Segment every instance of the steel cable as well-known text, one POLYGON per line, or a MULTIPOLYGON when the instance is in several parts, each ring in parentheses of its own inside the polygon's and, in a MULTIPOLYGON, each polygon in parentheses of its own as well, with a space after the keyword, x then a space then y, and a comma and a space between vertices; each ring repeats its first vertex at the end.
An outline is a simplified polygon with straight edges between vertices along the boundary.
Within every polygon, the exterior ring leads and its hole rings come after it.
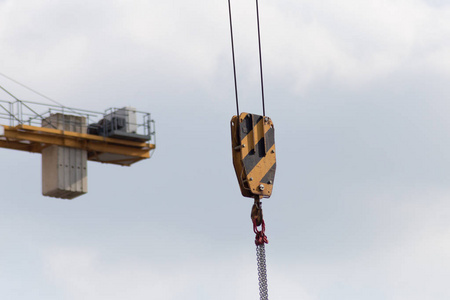
MULTIPOLYGON (((266 269, 265 243, 269 243, 265 234, 265 225, 262 219, 262 229, 260 232, 257 228, 256 220, 254 218, 253 220, 254 231, 256 235, 255 241, 257 254, 257 260, 258 274, 260 297, 261 300, 268 300, 267 270, 266 269)), ((232 13, 230 0, 228 0, 229 17, 231 41, 233 70, 237 116, 239 117, 239 109, 238 92, 236 68, 234 44, 234 40, 232 20, 232 13)), ((263 78, 262 55, 261 45, 260 28, 258 0, 256 0, 257 27, 258 31, 259 60, 261 87, 262 100, 263 116, 265 116, 265 108, 264 87, 263 78)), ((257 202, 259 203, 259 197, 257 202)), ((259 204, 258 208, 260 209, 259 204)))
POLYGON ((265 116, 265 108, 264 89, 263 76, 262 57, 261 43, 260 30, 259 11, 259 9, 258 0, 256 0, 256 10, 257 24, 258 36, 259 54, 260 74, 262 101, 263 112, 263 116, 265 116))
MULTIPOLYGON (((262 55, 261 36, 260 29, 259 6, 258 0, 256 0, 256 9, 257 25, 258 41, 259 57, 260 79, 261 90, 262 104, 263 116, 265 116, 265 100, 264 89, 263 70, 262 55)), ((232 58, 234 81, 235 94, 236 104, 237 116, 239 116, 239 107, 238 94, 237 77, 235 57, 235 53, 234 38, 232 20, 231 0, 228 0, 229 17, 230 29, 231 42, 232 58)))
POLYGON ((234 43, 234 39, 232 21, 232 16, 231 5, 230 0, 228 0, 229 13, 230 31, 231 38, 232 58, 233 67, 234 79, 235 93, 236 105, 237 115, 239 118, 239 112, 238 93, 237 81, 236 68, 235 58, 234 43))

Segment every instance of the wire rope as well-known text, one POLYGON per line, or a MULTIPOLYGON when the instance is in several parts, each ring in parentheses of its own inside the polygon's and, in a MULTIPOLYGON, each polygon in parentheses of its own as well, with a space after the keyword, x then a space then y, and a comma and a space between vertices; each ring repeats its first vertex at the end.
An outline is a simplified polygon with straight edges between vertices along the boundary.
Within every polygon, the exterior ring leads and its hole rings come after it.
MULTIPOLYGON (((259 283, 260 297, 261 300, 268 300, 267 272, 266 267, 265 246, 265 243, 269 243, 264 233, 265 229, 264 221, 262 219, 262 229, 260 232, 257 227, 256 219, 253 219, 253 228, 256 235, 255 241, 257 253, 258 279, 259 283)), ((234 80, 237 116, 239 121, 239 105, 238 92, 236 68, 234 44, 234 40, 232 20, 231 0, 228 0, 229 19, 230 27, 232 57, 234 80)), ((257 23, 258 37, 259 59, 261 94, 262 100, 263 118, 265 115, 265 106, 264 89, 263 74, 262 53, 260 29, 259 10, 259 5, 258 0, 256 0, 256 7, 257 23)), ((261 220, 262 218, 262 212, 259 199, 254 198, 258 203, 257 207, 261 212, 261 220)))
POLYGON ((53 99, 27 86, 12 78, 0 72, 0 75, 21 86, 38 95, 46 99, 51 101, 56 104, 60 106, 65 107, 64 105, 53 99))
MULTIPOLYGON (((28 109, 43 120, 45 120, 45 119, 42 115, 38 113, 29 106, 26 104, 21 100, 16 97, 2 86, 0 84, 0 88, 16 100, 20 104, 28 109)), ((21 124, 25 121, 22 120, 22 117, 18 118, 13 114, 5 109, 9 114, 10 116, 11 117, 15 119, 21 124)), ((46 121, 49 125, 56 129, 56 127, 47 121, 46 121)))
POLYGON ((237 115, 239 118, 239 110, 238 91, 237 82, 236 65, 235 60, 234 41, 233 29, 232 20, 232 15, 231 4, 230 0, 228 0, 229 15, 230 29, 231 42, 232 54, 233 71, 234 75, 234 81, 235 93, 236 105, 237 115))
MULTIPOLYGON (((77 112, 71 108, 68 107, 49 97, 29 87, 10 77, 0 72, 0 75, 17 84, 40 96, 50 101, 64 109, 66 109, 76 114, 80 114, 81 113, 77 112)), ((3 88, 2 89, 14 98, 14 99, 23 103, 23 102, 14 96, 3 88)))
POLYGON ((0 89, 1 89, 17 101, 21 102, 21 100, 20 100, 8 91, 2 86, 0 84, 0 89))
POLYGON ((262 54, 261 39, 260 28, 259 11, 259 7, 258 0, 256 0, 256 10, 257 24, 258 36, 259 56, 260 77, 261 88, 262 104, 263 112, 263 116, 265 116, 265 103, 264 92, 263 73, 262 54))
MULTIPOLYGON (((256 11, 257 27, 258 41, 259 59, 260 79, 261 93, 263 116, 266 116, 265 109, 265 98, 264 89, 263 66, 262 57, 261 34, 260 25, 259 8, 259 4, 258 0, 256 0, 256 11)), ((229 21, 230 25, 231 48, 232 56, 232 60, 234 80, 235 97, 237 114, 239 117, 239 106, 238 87, 237 80, 236 63, 235 54, 234 35, 233 30, 232 15, 231 0, 228 0, 229 21)))

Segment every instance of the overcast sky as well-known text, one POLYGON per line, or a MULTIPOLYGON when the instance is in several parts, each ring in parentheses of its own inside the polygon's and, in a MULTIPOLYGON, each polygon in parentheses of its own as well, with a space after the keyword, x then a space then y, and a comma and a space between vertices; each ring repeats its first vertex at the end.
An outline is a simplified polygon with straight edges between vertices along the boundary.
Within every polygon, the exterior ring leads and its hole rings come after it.
MULTIPOLYGON (((231 160, 230 120, 235 111, 227 1, 135 0, 58 1, 44 0, 0 0, 0 71, 69 107, 100 111, 111 107, 132 106, 151 113, 156 122, 157 148, 152 158, 127 168, 88 162, 89 193, 70 202, 41 196, 41 155, 0 149, 2 172, 0 176, 0 299, 91 299, 259 299, 254 238, 249 215, 253 199, 241 197, 231 160)), ((442 0, 313 1, 305 0, 260 1, 262 45, 266 94, 266 114, 272 118, 276 130, 277 170, 273 196, 263 202, 269 242, 266 248, 270 299, 333 300, 397 300, 450 299, 450 91, 450 2, 442 0)), ((241 111, 261 114, 254 0, 233 0, 236 54, 241 111)), ((22 100, 51 103, 1 76, 0 84, 22 100)), ((4 92, 0 99, 13 100, 4 92)))

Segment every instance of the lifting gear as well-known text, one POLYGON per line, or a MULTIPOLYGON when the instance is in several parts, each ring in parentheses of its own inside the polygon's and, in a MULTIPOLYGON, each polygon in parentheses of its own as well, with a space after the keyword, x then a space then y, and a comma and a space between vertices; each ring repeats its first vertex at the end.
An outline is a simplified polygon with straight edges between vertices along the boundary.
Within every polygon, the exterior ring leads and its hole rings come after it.
POLYGON ((232 144, 233 152, 233 162, 236 174, 243 197, 249 197, 260 196, 266 198, 271 196, 274 181, 276 165, 274 129, 273 123, 269 117, 246 113, 242 113, 239 117, 233 116, 231 123, 232 144))
POLYGON ((260 299, 265 300, 269 299, 268 298, 267 273, 266 267, 265 248, 265 244, 267 244, 268 240, 265 234, 265 224, 262 216, 262 212, 261 203, 258 198, 260 197, 255 197, 255 203, 252 209, 253 230, 256 235, 255 240, 257 256, 258 278, 259 281, 260 299), (258 226, 262 225, 261 226, 261 230, 258 230, 258 226), (260 224, 257 223, 260 222, 260 224))
POLYGON ((261 199, 271 197, 276 167, 274 128, 273 124, 269 117, 245 113, 243 113, 239 116, 233 116, 231 123, 233 162, 236 174, 243 197, 250 197, 254 198, 254 202, 251 212, 251 218, 253 226, 253 230, 256 235, 255 240, 257 255, 258 276, 259 280, 260 299, 264 300, 268 299, 267 277, 265 253, 265 246, 268 242, 265 232, 265 223, 263 217, 261 199), (258 226, 261 226, 261 230, 258 230, 258 226))
POLYGON ((251 212, 251 218, 253 226, 253 230, 256 235, 255 240, 257 255, 258 276, 259 280, 260 300, 267 300, 268 296, 265 251, 265 246, 268 242, 265 232, 265 223, 263 217, 261 200, 264 198, 269 198, 272 194, 276 165, 274 126, 271 119, 265 115, 264 90, 263 80, 262 63, 258 0, 256 0, 256 9, 258 36, 262 105, 263 114, 259 115, 250 113, 239 113, 239 107, 233 33, 231 5, 230 0, 228 0, 229 15, 234 81, 237 114, 231 118, 232 153, 233 163, 241 192, 244 197, 254 198, 254 203, 251 212), (257 229, 261 225, 261 230, 257 229))

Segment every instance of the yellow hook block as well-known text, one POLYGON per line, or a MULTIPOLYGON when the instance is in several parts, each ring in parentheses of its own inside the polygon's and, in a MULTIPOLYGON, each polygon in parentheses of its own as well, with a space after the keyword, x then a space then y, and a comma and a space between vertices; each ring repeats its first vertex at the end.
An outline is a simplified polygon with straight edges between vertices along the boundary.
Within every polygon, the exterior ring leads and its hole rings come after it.
POLYGON ((241 113, 240 116, 232 116, 231 123, 233 162, 242 195, 246 197, 253 197, 258 196, 268 198, 271 196, 275 176, 276 164, 274 128, 273 123, 269 117, 247 113, 241 113))

